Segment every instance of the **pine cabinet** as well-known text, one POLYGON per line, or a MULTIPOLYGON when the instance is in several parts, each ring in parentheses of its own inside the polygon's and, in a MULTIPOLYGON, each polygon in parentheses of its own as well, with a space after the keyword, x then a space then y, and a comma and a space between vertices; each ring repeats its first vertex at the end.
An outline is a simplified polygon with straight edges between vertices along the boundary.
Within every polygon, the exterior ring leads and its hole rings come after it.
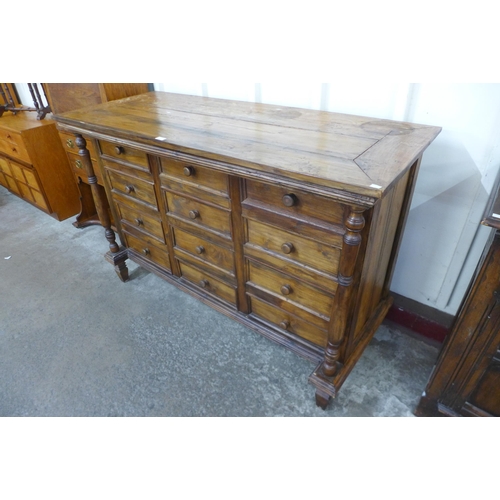
POLYGON ((28 112, 20 112, 14 115, 9 112, 0 117, 0 184, 8 189, 13 193, 60 221, 64 220, 78 213, 80 205, 79 194, 67 159, 60 141, 55 121, 49 118, 42 120, 37 120, 36 114, 28 112))

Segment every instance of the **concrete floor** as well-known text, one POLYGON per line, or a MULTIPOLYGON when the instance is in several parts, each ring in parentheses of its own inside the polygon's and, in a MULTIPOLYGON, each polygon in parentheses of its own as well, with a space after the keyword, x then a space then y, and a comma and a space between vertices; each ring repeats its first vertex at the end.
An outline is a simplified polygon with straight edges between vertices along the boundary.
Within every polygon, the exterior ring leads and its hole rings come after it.
POLYGON ((314 365, 209 308, 157 277, 129 262, 132 280, 125 284, 119 281, 111 265, 102 258, 108 247, 101 227, 78 230, 71 225, 73 218, 60 223, 0 187, 0 416, 313 416, 317 417, 412 416, 437 356, 438 349, 387 324, 382 325, 338 395, 325 412, 315 406, 313 388, 307 381, 314 365))

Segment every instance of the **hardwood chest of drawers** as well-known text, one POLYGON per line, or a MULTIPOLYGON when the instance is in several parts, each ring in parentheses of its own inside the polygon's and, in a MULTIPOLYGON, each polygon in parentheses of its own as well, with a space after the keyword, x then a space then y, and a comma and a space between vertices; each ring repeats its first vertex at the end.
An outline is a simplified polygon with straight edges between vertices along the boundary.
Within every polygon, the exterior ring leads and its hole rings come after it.
POLYGON ((64 151, 61 145, 55 122, 49 118, 39 121, 34 113, 23 112, 15 115, 6 112, 0 119, 0 184, 12 192, 60 221, 78 213, 80 204, 78 191, 64 151))
MULTIPOLYGON (((73 134, 90 183, 95 187, 98 175, 102 176, 123 248, 117 244, 109 219, 103 223, 110 248, 107 256, 123 281, 127 279, 126 257, 272 340, 317 363, 309 382, 316 388, 316 402, 324 408, 342 385, 390 307, 389 286, 419 165, 424 150, 439 133, 440 128, 301 109, 153 92, 57 116, 61 132, 73 134), (100 173, 94 171, 83 133, 97 154, 100 173)), ((94 189, 97 207, 100 203, 98 190, 94 189)))

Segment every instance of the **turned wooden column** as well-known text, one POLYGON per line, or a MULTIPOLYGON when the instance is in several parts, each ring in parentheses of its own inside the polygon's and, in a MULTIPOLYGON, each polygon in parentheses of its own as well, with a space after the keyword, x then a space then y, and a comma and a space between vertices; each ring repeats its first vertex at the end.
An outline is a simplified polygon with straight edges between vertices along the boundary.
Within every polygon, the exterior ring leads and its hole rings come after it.
POLYGON ((362 238, 360 234, 366 224, 363 215, 365 208, 352 206, 345 221, 346 231, 344 235, 342 253, 339 264, 338 285, 331 314, 327 345, 325 349, 324 360, 310 377, 310 381, 316 388, 316 403, 325 409, 331 398, 335 396, 336 391, 333 382, 333 378, 336 374, 339 367, 340 348, 345 336, 348 323, 348 314, 351 309, 350 305, 353 299, 354 287, 354 272, 362 238))
POLYGON ((106 259, 114 265, 116 273, 122 281, 128 281, 128 269, 125 262, 127 258, 127 251, 119 246, 116 241, 116 236, 111 226, 111 221, 109 213, 107 209, 107 200, 103 199, 102 192, 98 184, 97 178, 94 171, 89 151, 86 147, 87 143, 81 134, 75 134, 75 141, 78 148, 78 154, 81 158, 88 180, 92 193, 98 216, 105 231, 105 236, 109 244, 110 251, 106 255, 106 259))

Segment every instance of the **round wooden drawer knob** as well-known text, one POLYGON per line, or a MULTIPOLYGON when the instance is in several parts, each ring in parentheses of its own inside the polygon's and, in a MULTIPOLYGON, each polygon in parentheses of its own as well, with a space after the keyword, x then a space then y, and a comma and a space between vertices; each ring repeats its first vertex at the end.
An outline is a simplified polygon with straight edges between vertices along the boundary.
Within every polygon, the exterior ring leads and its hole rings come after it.
POLYGON ((287 207, 290 207, 295 206, 298 202, 298 198, 293 194, 287 194, 283 196, 282 200, 283 204, 287 207))
POLYGON ((283 329, 286 330, 290 327, 290 322, 287 320, 283 320, 280 324, 279 326, 283 329))
POLYGON ((128 194, 135 192, 135 187, 132 185, 128 185, 127 187, 126 185, 125 192, 128 194))
POLYGON ((189 217, 194 220, 200 217, 200 214, 198 210, 191 210, 189 213, 189 217))
POLYGON ((292 253, 295 249, 293 244, 288 242, 286 243, 284 243, 281 247, 283 253, 288 254, 292 253))
POLYGON ((204 253, 205 252, 205 248, 204 247, 200 245, 201 246, 197 246, 195 250, 196 250, 196 253, 200 255, 204 253))
POLYGON ((67 139, 66 141, 66 145, 69 146, 67 147, 73 149, 74 147, 74 143, 72 139, 67 139))
POLYGON ((199 282, 199 286, 205 289, 209 287, 209 284, 208 280, 204 279, 203 279, 199 282))
POLYGON ((123 147, 121 146, 116 146, 115 149, 116 154, 119 155, 123 154, 125 151, 123 147))
POLYGON ((135 220, 135 221, 138 227, 139 226, 143 225, 143 220, 138 218, 136 219, 135 220))
POLYGON ((292 289, 290 285, 285 285, 281 286, 280 290, 283 295, 290 295, 292 293, 292 289))
POLYGON ((193 175, 195 174, 195 170, 193 167, 187 166, 183 168, 183 172, 186 177, 194 176, 193 175))
POLYGON ((83 164, 81 160, 76 160, 75 163, 75 165, 78 169, 82 169, 83 168, 83 164))
POLYGON ((146 248, 142 250, 142 253, 147 256, 150 255, 150 250, 147 248, 146 248))

